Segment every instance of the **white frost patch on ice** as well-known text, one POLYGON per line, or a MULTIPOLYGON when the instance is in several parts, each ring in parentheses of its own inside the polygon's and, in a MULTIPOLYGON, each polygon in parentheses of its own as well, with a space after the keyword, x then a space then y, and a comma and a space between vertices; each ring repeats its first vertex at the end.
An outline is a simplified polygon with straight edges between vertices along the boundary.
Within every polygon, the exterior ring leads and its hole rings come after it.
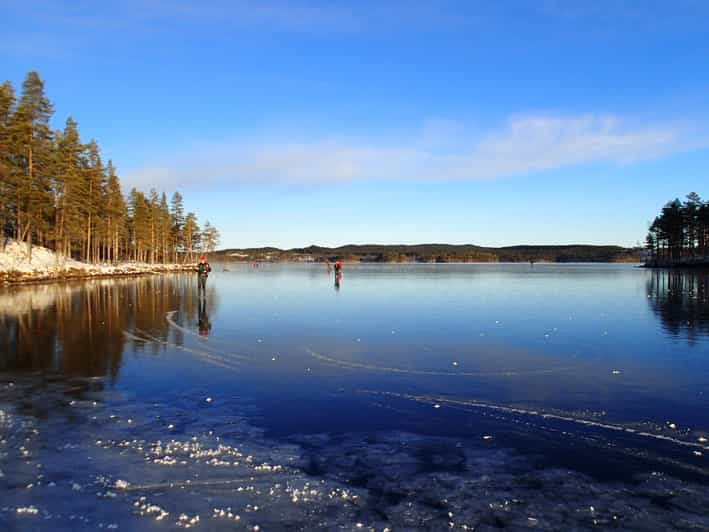
POLYGON ((138 511, 141 516, 146 515, 151 515, 155 514, 155 518, 158 522, 162 520, 170 514, 159 506, 152 504, 148 503, 145 497, 141 497, 140 499, 134 502, 134 507, 138 508, 138 511))
POLYGON ((179 517, 175 524, 179 527, 186 528, 190 528, 199 524, 200 520, 199 514, 191 517, 183 512, 179 517))

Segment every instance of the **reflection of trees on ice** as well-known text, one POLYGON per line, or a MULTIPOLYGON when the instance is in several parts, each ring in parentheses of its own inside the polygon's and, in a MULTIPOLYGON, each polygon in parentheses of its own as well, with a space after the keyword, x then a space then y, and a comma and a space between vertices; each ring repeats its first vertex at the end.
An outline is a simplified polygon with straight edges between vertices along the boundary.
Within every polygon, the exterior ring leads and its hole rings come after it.
POLYGON ((117 376, 122 360, 124 339, 122 333, 130 318, 129 312, 125 312, 126 298, 133 284, 151 281, 147 278, 139 280, 130 279, 92 280, 77 284, 58 284, 15 287, 0 294, 0 351, 6 354, 0 358, 0 370, 57 371, 68 375, 87 376, 100 376, 109 375, 113 379, 117 376))
MULTIPOLYGON (((58 284, 19 286, 0 292, 0 351, 6 354, 0 358, 0 370, 44 371, 49 370, 72 375, 91 376, 109 375, 113 381, 120 370, 126 339, 134 343, 133 347, 139 351, 148 347, 155 353, 169 345, 183 346, 185 330, 170 316, 171 323, 165 319, 167 313, 176 309, 182 318, 192 322, 197 318, 199 301, 196 294, 194 274, 129 278, 97 279, 68 284, 58 284), (124 331, 144 330, 149 336, 165 340, 148 342, 124 335, 124 331)), ((210 293, 205 307, 211 312, 215 312, 218 302, 216 294, 210 293)), ((229 353, 229 358, 244 358, 240 355, 229 353)))
POLYGON ((709 337, 709 272, 696 270, 669 270, 653 270, 646 286, 647 299, 650 307, 660 319, 663 327, 670 334, 677 337, 683 336, 694 342, 702 336, 709 337))

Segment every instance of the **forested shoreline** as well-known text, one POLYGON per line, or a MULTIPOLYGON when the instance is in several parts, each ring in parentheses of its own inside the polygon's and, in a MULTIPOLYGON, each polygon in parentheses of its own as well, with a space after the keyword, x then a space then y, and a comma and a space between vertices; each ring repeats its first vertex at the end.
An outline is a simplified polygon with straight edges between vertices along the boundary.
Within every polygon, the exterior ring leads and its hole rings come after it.
POLYGON ((19 97, 9 80, 0 85, 0 235, 2 239, 1 252, 10 238, 26 244, 30 261, 34 244, 56 251, 58 256, 93 263, 143 262, 153 264, 192 261, 196 253, 214 251, 219 242, 219 231, 207 220, 201 228, 194 212, 184 212, 183 197, 177 190, 171 196, 152 188, 147 194, 134 188, 124 195, 113 161, 103 162, 98 143, 93 139, 83 142, 79 135, 78 124, 71 117, 67 117, 63 130, 52 130, 50 123, 54 109, 44 90, 44 84, 37 72, 31 71, 26 75, 19 97))
POLYGON ((342 260, 354 262, 409 263, 414 262, 429 263, 492 262, 619 262, 638 263, 641 259, 641 249, 616 246, 570 245, 524 245, 495 248, 472 245, 437 244, 421 244, 417 245, 347 245, 336 247, 311 246, 285 250, 273 247, 219 250, 215 257, 222 261, 323 262, 327 260, 342 260))
POLYGON ((675 199, 665 204, 660 213, 653 221, 649 228, 646 240, 646 248, 648 255, 645 265, 662 267, 669 266, 709 266, 709 202, 703 201, 697 193, 693 192, 687 195, 684 202, 675 199))

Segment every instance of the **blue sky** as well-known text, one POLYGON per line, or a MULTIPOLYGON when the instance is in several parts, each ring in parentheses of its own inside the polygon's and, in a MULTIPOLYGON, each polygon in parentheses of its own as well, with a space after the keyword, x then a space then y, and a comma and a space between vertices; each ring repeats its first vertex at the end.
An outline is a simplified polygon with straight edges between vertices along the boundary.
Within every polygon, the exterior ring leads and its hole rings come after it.
POLYGON ((128 0, 118 3, 4 0, 1 7, 0 76, 19 87, 27 71, 37 69, 56 108, 54 127, 61 127, 69 114, 78 122, 83 138, 97 138, 105 158, 113 160, 126 187, 183 192, 188 207, 221 229, 223 247, 443 242, 506 245, 522 243, 584 243, 632 245, 644 238, 647 224, 666 200, 694 191, 709 197, 709 4, 700 0, 642 1, 503 0, 492 2, 241 0, 206 2, 128 0))

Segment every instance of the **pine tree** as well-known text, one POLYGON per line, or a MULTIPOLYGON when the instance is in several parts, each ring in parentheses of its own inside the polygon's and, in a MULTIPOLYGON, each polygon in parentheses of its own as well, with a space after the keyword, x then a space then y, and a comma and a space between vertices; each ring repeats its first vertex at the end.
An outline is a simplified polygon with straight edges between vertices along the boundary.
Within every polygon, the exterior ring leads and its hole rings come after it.
POLYGON ((709 202, 704 202, 699 206, 697 218, 698 220, 699 250, 700 255, 705 259, 709 253, 709 202))
POLYGON ((173 249, 173 260, 176 264, 178 262, 177 258, 178 252, 184 252, 183 226, 185 222, 184 215, 183 199, 181 194, 179 192, 175 192, 171 199, 170 212, 171 234, 173 249))
POLYGON ((14 186, 15 200, 15 231, 17 240, 22 241, 26 239, 30 261, 31 256, 33 237, 35 233, 40 234, 47 229, 46 217, 52 202, 51 198, 48 172, 50 161, 51 131, 49 127, 49 121, 54 109, 44 92, 44 84, 36 72, 31 70, 23 83, 22 94, 11 121, 11 149, 20 169, 10 180, 14 186))
POLYGON ((105 177, 104 171, 100 156, 98 144, 92 139, 87 146, 86 162, 84 172, 83 186, 85 226, 84 227, 84 250, 83 254, 85 262, 91 262, 96 260, 96 254, 98 215, 101 211, 102 189, 104 183, 105 177))
POLYGON ((2 248, 4 245, 4 238, 8 230, 12 215, 11 159, 10 146, 11 148, 11 121, 15 103, 14 89, 9 82, 5 82, 0 87, 0 236, 3 240, 2 248))
POLYGON ((169 260, 170 250, 171 231, 170 214, 166 195, 164 191, 161 195, 158 213, 158 221, 161 262, 166 264, 169 260))
POLYGON ((219 243, 220 236, 218 230, 206 220, 202 234, 202 250, 207 253, 211 253, 215 251, 216 248, 219 243))
POLYGON ((148 202, 143 193, 133 188, 130 193, 129 198, 128 205, 130 220, 130 238, 133 251, 133 259, 139 262, 147 262, 149 253, 150 225, 150 207, 148 202))
POLYGON ((148 202, 149 212, 149 223, 150 231, 149 236, 150 262, 155 264, 158 245, 159 206, 158 192, 153 188, 151 188, 148 202))
POLYGON ((190 261, 193 260, 193 252, 199 250, 200 244, 200 229, 198 224, 196 215, 192 212, 189 212, 186 216, 183 228, 183 238, 185 245, 186 259, 190 261))
POLYGON ((108 261, 117 262, 120 258, 120 245, 122 240, 126 238, 127 207, 121 191, 120 183, 111 159, 109 160, 106 171, 107 175, 107 200, 106 205, 107 227, 107 242, 108 248, 106 256, 108 261))
POLYGON ((700 196, 697 193, 693 192, 686 196, 686 200, 682 207, 683 223, 685 230, 685 240, 691 256, 694 256, 699 238, 699 221, 698 216, 700 207, 702 203, 700 196))
POLYGON ((84 147, 80 142, 77 124, 69 117, 67 121, 63 132, 57 138, 56 148, 57 152, 54 185, 55 209, 55 246, 58 253, 70 256, 72 249, 71 242, 80 239, 80 213, 83 206, 80 195, 83 185, 83 169, 85 165, 83 158, 84 147))

